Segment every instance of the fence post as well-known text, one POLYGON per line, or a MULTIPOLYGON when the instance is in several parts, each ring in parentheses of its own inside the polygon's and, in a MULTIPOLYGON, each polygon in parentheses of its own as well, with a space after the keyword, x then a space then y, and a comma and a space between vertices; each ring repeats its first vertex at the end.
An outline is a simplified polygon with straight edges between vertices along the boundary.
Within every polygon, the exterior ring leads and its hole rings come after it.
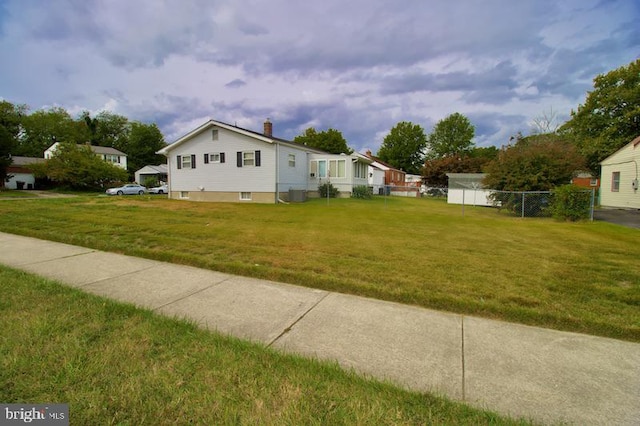
POLYGON ((595 189, 594 187, 591 191, 591 195, 590 212, 590 221, 593 221, 594 219, 595 198, 595 189))
POLYGON ((465 191, 466 191, 463 187, 462 200, 462 215, 464 218, 465 210, 464 212, 465 206, 465 191))
POLYGON ((522 192, 522 200, 521 217, 524 218, 525 216, 525 192, 522 192))

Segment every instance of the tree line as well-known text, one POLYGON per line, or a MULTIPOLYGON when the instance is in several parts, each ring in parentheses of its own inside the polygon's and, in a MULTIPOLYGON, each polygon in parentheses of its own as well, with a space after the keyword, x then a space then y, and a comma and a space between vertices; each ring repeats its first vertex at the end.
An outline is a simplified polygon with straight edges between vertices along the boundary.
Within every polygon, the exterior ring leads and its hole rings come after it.
MULTIPOLYGON (((67 156, 74 156, 79 169, 82 169, 85 176, 94 176, 93 169, 99 169, 103 174, 122 180, 132 179, 134 172, 149 164, 157 165, 166 162, 166 158, 155 153, 166 145, 163 135, 155 123, 150 124, 130 120, 124 116, 106 111, 102 111, 93 117, 87 110, 74 119, 64 108, 58 107, 38 110, 31 112, 27 105, 17 104, 5 100, 0 102, 0 178, 4 183, 6 176, 6 169, 11 163, 11 156, 37 157, 42 158, 45 150, 58 141, 66 147, 60 153, 67 156), (100 163, 94 161, 97 157, 78 145, 89 145, 111 147, 123 152, 127 155, 127 172, 123 175, 100 163), (81 163, 87 167, 82 168, 81 163)), ((48 176, 62 176, 62 171, 54 168, 53 161, 48 170, 48 176)))

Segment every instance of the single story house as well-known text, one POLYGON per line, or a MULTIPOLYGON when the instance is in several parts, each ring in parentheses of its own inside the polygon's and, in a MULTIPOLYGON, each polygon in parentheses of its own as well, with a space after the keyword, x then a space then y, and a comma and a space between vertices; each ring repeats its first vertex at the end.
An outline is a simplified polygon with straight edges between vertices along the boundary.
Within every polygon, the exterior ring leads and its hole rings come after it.
MULTIPOLYGON (((87 144, 95 154, 101 158, 102 160, 113 164, 127 171, 127 155, 124 153, 114 148, 110 147, 96 146, 87 144)), ((50 159, 60 143, 61 142, 56 142, 44 152, 44 159, 50 159)))
POLYGON ((168 169, 166 164, 162 164, 158 165, 149 165, 145 166, 134 173, 135 181, 143 185, 146 180, 150 178, 154 179, 161 183, 166 183, 168 180, 168 169))
POLYGON ((35 189, 35 179, 34 175, 29 168, 29 165, 43 162, 44 158, 13 156, 11 165, 7 169, 7 178, 4 186, 9 189, 35 189))
POLYGON ((367 185, 367 168, 371 161, 359 154, 332 154, 290 141, 274 137, 272 124, 268 119, 264 124, 264 132, 260 133, 211 119, 157 152, 167 157, 169 198, 207 201, 275 203, 288 200, 290 193, 304 193, 311 197, 318 196, 318 185, 328 182, 338 188, 342 197, 350 196, 354 186, 367 185))
POLYGON ((371 165, 379 169, 384 171, 384 185, 394 187, 401 187, 405 186, 406 173, 403 171, 383 162, 372 154, 370 150, 366 150, 365 156, 372 161, 371 165))
POLYGON ((621 208, 640 209, 640 202, 639 175, 638 164, 640 161, 640 135, 626 145, 605 159, 600 163, 601 169, 600 204, 604 207, 621 208))
POLYGON ((486 174, 482 173, 447 173, 448 183, 447 202, 450 204, 459 204, 479 206, 494 206, 490 196, 493 191, 488 189, 484 188, 483 181, 486 174))

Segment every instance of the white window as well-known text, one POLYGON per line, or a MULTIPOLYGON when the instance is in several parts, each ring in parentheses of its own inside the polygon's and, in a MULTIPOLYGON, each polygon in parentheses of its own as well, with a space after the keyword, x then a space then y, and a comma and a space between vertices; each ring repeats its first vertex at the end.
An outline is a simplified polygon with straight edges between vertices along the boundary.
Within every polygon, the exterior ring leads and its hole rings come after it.
POLYGON ((252 193, 250 192, 241 192, 240 195, 240 200, 249 201, 252 199, 252 193))
POLYGON ((346 160, 329 160, 329 177, 334 178, 344 178, 346 175, 346 160))
POLYGON ((619 192, 620 186, 620 172, 613 172, 612 174, 611 191, 614 192, 619 192))
POLYGON ((181 168, 183 169, 187 169, 192 168, 191 156, 189 155, 185 155, 181 157, 181 168))
POLYGON ((310 176, 317 178, 327 178, 327 160, 312 160, 310 166, 310 176))
POLYGON ((204 162, 205 164, 214 163, 225 163, 225 153, 221 152, 223 153, 210 153, 204 154, 204 162))
POLYGON ((368 166, 364 163, 358 162, 354 164, 354 177, 357 178, 366 178, 367 176, 367 172, 368 166))
POLYGON ((213 129, 212 132, 212 140, 214 141, 218 140, 218 129, 213 129))
POLYGON ((296 159, 295 154, 289 154, 288 157, 288 161, 289 167, 295 167, 296 161, 296 159))
POLYGON ((249 166, 254 166, 254 155, 255 155, 253 151, 249 151, 247 152, 243 152, 243 165, 244 167, 249 166))
POLYGON ((112 163, 120 163, 120 157, 119 155, 109 154, 105 154, 104 156, 104 160, 107 162, 112 163))

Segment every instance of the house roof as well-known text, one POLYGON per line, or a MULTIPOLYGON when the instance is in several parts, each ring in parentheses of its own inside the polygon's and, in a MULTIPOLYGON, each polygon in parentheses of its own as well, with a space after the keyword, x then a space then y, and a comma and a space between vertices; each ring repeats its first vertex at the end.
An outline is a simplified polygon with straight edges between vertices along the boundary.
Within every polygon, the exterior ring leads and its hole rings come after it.
POLYGON ((373 163, 371 164, 375 166, 382 170, 391 170, 403 173, 406 173, 402 170, 396 168, 382 161, 376 157, 372 155, 368 152, 365 154, 359 154, 362 156, 369 159, 373 163))
POLYGON ((172 150, 199 134, 214 127, 222 128, 230 131, 248 136, 260 141, 271 144, 276 143, 282 143, 300 148, 317 153, 325 153, 325 152, 305 145, 279 138, 267 136, 261 133, 246 129, 226 123, 214 120, 209 120, 195 129, 181 137, 171 144, 163 148, 156 153, 166 155, 172 150))
POLYGON ((45 159, 44 158, 32 157, 12 156, 12 166, 23 166, 33 164, 41 163, 45 161, 45 159))
POLYGON ((625 149, 630 146, 632 146, 635 148, 639 146, 640 144, 640 136, 638 136, 630 142, 619 149, 604 159, 598 164, 603 165, 607 165, 606 163, 613 157, 615 156, 621 151, 625 149))
POLYGON ((140 169, 135 172, 135 173, 148 172, 154 172, 162 174, 166 174, 168 173, 168 169, 166 164, 162 164, 158 165, 147 165, 140 169))
POLYGON ((99 154, 106 154, 119 155, 126 156, 126 154, 114 148, 110 147, 98 146, 90 145, 90 147, 94 153, 99 154))

